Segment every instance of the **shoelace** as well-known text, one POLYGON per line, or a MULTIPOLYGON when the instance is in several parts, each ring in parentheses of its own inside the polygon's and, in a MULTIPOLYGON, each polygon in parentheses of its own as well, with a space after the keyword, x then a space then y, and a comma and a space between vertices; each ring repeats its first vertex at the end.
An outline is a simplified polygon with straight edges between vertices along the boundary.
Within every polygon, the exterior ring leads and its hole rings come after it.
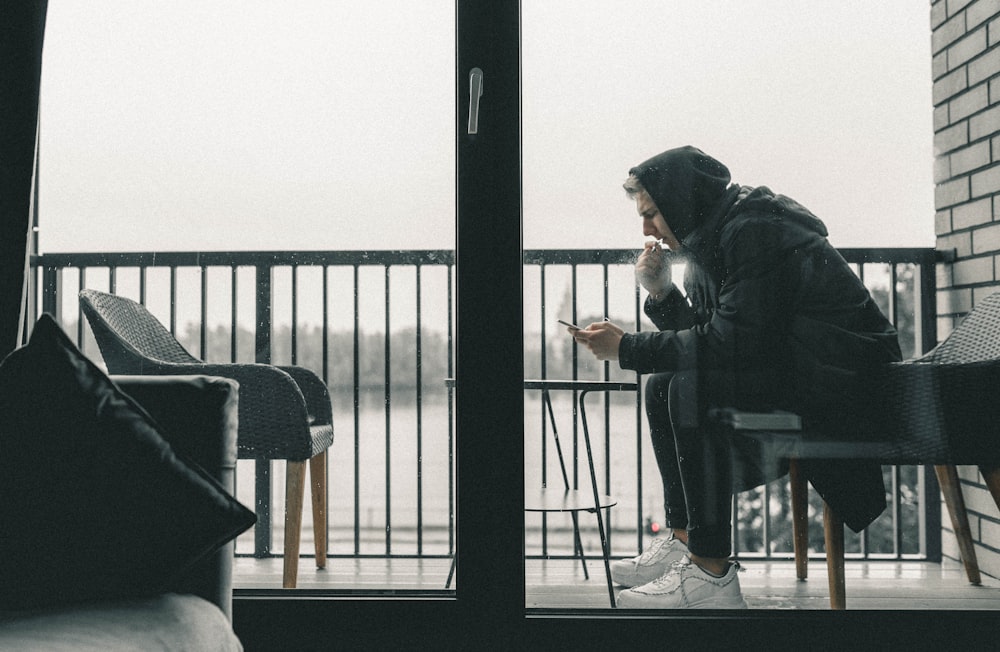
POLYGON ((673 537, 669 537, 664 539, 658 538, 652 541, 648 549, 641 554, 638 560, 638 564, 640 565, 647 562, 661 550, 664 546, 673 541, 673 537))
POLYGON ((652 582, 658 587, 667 584, 672 576, 681 574, 692 566, 692 561, 686 556, 680 560, 672 562, 671 569, 652 582))
MULTIPOLYGON (((658 586, 662 586, 668 582, 670 577, 676 574, 681 575, 686 570, 694 570, 694 565, 689 556, 685 555, 682 559, 671 563, 671 569, 653 582, 658 586)), ((735 560, 730 560, 730 565, 736 572, 740 571, 741 567, 740 563, 735 560)))

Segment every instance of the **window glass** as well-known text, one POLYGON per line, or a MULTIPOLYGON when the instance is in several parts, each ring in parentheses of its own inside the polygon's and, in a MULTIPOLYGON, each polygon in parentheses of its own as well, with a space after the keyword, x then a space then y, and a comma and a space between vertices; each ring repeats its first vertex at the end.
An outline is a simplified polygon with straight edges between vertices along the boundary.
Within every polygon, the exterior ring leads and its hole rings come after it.
MULTIPOLYGON (((48 10, 41 97, 38 253, 61 256, 57 308, 67 330, 78 333, 87 353, 101 362, 100 354, 77 310, 76 290, 86 286, 138 299, 196 356, 214 362, 266 362, 306 366, 330 387, 336 435, 328 453, 327 570, 316 571, 313 520, 307 487, 297 586, 318 589, 444 589, 455 545, 452 402, 445 380, 451 372, 455 220, 454 3, 344 3, 192 2, 146 5, 108 0, 92 3, 51 2, 48 10)), ((285 460, 239 460, 236 495, 259 513, 259 526, 237 540, 236 589, 281 587, 285 504, 285 460)))
MULTIPOLYGON (((804 12, 797 3, 760 0, 739 3, 553 2, 522 2, 523 143, 525 378, 637 381, 637 377, 575 345, 557 318, 583 325, 608 318, 630 330, 656 329, 641 310, 647 293, 636 288, 633 263, 645 240, 641 220, 621 187, 631 167, 674 146, 695 145, 728 165, 737 184, 769 187, 804 204, 826 223, 833 245, 846 251, 884 312, 895 316, 905 357, 922 351, 917 282, 922 271, 912 262, 868 264, 871 249, 934 246, 932 115, 928 16, 905 2, 842 3, 804 12)), ((662 482, 654 459, 640 390, 589 393, 586 406, 599 494, 611 494, 617 504, 604 512, 612 560, 633 557, 665 535, 662 482)), ((598 525, 593 514, 526 512, 526 606, 603 608, 609 605, 598 525), (576 529, 588 562, 586 571, 578 558, 576 529)), ((847 532, 847 553, 866 560, 933 559, 941 538, 937 486, 920 468, 885 468, 890 509, 861 535, 847 532)), ((578 391, 553 391, 548 404, 542 391, 525 390, 525 496, 541 485, 564 487, 556 441, 559 437, 570 487, 592 494, 578 391)), ((750 595, 762 586, 765 562, 791 563, 791 525, 787 483, 777 482, 736 497, 733 549, 746 568, 750 595)), ((822 503, 812 494, 811 551, 822 552, 822 503)), ((673 267, 678 284, 685 268, 673 267)), ((751 606, 777 605, 760 598, 751 606)))

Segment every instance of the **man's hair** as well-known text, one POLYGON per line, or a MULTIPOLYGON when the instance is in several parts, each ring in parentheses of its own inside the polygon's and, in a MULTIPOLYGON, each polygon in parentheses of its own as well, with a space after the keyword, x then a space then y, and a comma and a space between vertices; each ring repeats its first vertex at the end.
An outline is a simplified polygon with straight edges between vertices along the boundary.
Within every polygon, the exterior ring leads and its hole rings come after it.
POLYGON ((623 185, 623 187, 627 195, 631 199, 635 199, 640 193, 647 192, 637 176, 633 174, 629 176, 623 185))

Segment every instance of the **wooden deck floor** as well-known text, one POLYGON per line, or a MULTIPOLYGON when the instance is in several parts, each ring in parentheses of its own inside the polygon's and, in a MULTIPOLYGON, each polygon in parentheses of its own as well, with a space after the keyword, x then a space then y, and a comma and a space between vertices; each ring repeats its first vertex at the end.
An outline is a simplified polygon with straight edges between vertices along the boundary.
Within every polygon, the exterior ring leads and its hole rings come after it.
MULTIPOLYGON (((862 610, 1000 610, 1000 580, 984 576, 982 586, 970 586, 959 563, 947 560, 942 563, 880 561, 846 562, 847 608, 862 610)), ((443 589, 450 567, 449 559, 331 559, 326 569, 319 572, 307 557, 300 564, 299 589, 353 591, 361 590, 434 591, 443 589)), ((745 561, 739 579, 749 607, 757 609, 829 609, 825 563, 816 560, 810 564, 808 581, 797 581, 792 561, 745 561)), ((571 560, 527 560, 526 565, 526 608, 608 608, 609 602, 601 561, 589 561, 590 579, 585 581, 579 562, 571 560)), ((269 559, 237 558, 234 569, 235 590, 278 589, 281 585, 282 559, 269 559)))

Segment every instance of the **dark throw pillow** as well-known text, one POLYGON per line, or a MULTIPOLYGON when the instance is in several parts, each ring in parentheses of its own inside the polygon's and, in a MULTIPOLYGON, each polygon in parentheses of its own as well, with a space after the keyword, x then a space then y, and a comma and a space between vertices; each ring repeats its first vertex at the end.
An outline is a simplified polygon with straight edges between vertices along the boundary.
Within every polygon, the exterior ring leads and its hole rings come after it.
POLYGON ((193 564, 253 525, 256 516, 232 497, 207 472, 174 452, 149 415, 79 351, 52 318, 44 314, 35 326, 28 344, 11 353, 0 365, 0 609, 32 608, 92 600, 148 595, 160 592, 193 564))

